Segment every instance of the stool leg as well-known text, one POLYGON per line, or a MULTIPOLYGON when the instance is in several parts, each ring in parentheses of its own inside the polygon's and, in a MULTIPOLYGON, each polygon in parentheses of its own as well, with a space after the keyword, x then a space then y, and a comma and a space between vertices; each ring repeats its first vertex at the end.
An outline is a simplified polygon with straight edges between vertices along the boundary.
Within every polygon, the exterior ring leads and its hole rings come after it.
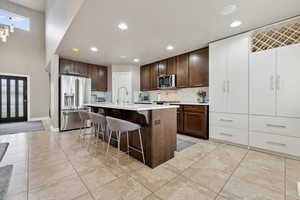
POLYGON ((140 142, 142 154, 144 164, 145 164, 145 160, 144 153, 142 140, 141 133, 140 129, 138 130, 139 134, 140 142))
POLYGON ((110 152, 109 151, 110 144, 112 133, 113 132, 109 130, 108 133, 109 131, 109 137, 108 142, 107 146, 108 144, 107 149, 106 153, 110 152))
POLYGON ((127 134, 127 149, 128 157, 130 155, 129 152, 130 154, 129 143, 129 137, 128 130, 126 134, 127 134))
POLYGON ((120 144, 121 136, 121 132, 117 132, 118 136, 117 135, 118 143, 118 160, 120 156, 120 144))

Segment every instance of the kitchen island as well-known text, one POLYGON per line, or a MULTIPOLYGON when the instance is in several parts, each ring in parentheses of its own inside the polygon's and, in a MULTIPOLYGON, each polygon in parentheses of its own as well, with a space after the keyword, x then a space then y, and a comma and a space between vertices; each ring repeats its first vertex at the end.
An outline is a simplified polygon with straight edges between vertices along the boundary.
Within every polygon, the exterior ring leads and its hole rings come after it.
MULTIPOLYGON (((141 130, 145 156, 146 165, 153 168, 169 160, 174 157, 174 153, 176 150, 177 117, 177 108, 180 106, 174 105, 156 105, 134 104, 123 104, 125 105, 106 103, 101 103, 97 104, 87 104, 87 106, 91 108, 92 112, 97 112, 101 108, 105 115, 133 122, 141 125, 142 129, 141 130)), ((134 134, 130 134, 129 143, 136 148, 140 148, 139 139, 138 134, 132 133, 134 134)), ((121 150, 125 152, 127 151, 126 134, 123 134, 121 140, 121 150)), ((131 150, 130 155, 142 161, 142 154, 131 150)), ((112 140, 111 145, 117 146, 112 140)))

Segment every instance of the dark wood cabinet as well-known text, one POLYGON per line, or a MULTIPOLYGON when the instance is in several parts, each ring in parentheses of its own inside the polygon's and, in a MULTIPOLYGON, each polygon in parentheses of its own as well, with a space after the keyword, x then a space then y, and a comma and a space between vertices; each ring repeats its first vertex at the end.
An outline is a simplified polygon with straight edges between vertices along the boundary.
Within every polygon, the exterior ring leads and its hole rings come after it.
POLYGON ((204 48, 199 50, 177 56, 169 58, 168 59, 151 64, 147 65, 141 67, 141 87, 143 91, 152 90, 158 89, 157 84, 157 79, 159 75, 163 75, 165 74, 169 75, 176 74, 176 88, 201 87, 208 87, 209 83, 209 52, 208 48, 204 48), (148 79, 148 73, 150 77, 150 85, 151 86, 147 87, 148 80, 142 80, 144 79, 148 79), (149 71, 142 69, 146 66, 149 66, 150 70, 149 71))
POLYGON ((161 75, 166 75, 167 73, 167 61, 165 60, 166 61, 162 61, 158 63, 158 73, 159 77, 161 75))
POLYGON ((141 91, 146 91, 150 90, 150 71, 151 65, 146 65, 141 67, 140 76, 140 81, 141 91))
POLYGON ((189 56, 188 54, 185 54, 177 56, 177 72, 176 81, 177 79, 176 87, 179 88, 184 88, 189 86, 189 56))
POLYGON ((107 68, 106 66, 102 66, 75 61, 70 60, 61 58, 60 61, 59 66, 59 70, 60 74, 67 74, 85 76, 91 78, 91 89, 95 91, 107 91, 107 68))
POLYGON ((173 58, 169 58, 167 61, 167 70, 166 74, 169 75, 177 74, 177 57, 171 57, 173 58))
POLYGON ((159 72, 158 68, 159 64, 157 63, 153 63, 155 64, 151 64, 150 67, 150 90, 154 90, 158 89, 158 78, 159 72))
POLYGON ((209 74, 208 76, 209 68, 209 52, 208 48, 204 48, 206 49, 201 49, 190 53, 189 56, 189 86, 192 87, 207 87, 209 83, 209 74))
POLYGON ((187 105, 179 107, 181 108, 177 110, 177 130, 180 134, 181 133, 204 139, 208 139, 208 106, 200 106, 202 105, 192 106, 187 105))

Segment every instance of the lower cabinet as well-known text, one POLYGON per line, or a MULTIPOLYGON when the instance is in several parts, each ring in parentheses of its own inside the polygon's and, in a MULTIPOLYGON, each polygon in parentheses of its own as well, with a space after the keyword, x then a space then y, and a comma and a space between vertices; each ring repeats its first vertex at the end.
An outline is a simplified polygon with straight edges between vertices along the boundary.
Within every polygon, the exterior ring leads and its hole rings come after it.
POLYGON ((248 141, 249 134, 248 133, 248 115, 237 114, 223 113, 217 113, 211 112, 210 115, 210 123, 209 127, 210 133, 210 138, 218 140, 220 140, 228 142, 247 146, 249 142, 248 141))
POLYGON ((180 107, 177 112, 177 126, 178 132, 200 138, 207 139, 208 139, 208 106, 196 105, 198 106, 190 106, 186 105, 184 106, 180 106, 180 107))

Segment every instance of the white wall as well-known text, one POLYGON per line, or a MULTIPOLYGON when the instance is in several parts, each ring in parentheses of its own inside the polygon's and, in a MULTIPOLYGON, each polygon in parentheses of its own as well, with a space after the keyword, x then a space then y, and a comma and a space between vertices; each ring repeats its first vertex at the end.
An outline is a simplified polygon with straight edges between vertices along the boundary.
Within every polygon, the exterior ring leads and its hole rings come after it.
POLYGON ((7 43, 0 42, 0 72, 3 73, 27 75, 30 77, 29 93, 30 97, 29 106, 30 110, 29 111, 30 115, 29 118, 41 118, 49 116, 49 79, 48 74, 45 70, 45 42, 44 19, 44 14, 13 4, 5 0, 0 0, 0 8, 8 11, 26 17, 30 19, 31 28, 29 32, 17 29, 15 31, 8 39, 7 43))
POLYGON ((45 24, 46 30, 46 59, 47 63, 51 60, 52 56, 53 55, 54 55, 57 49, 67 30, 71 24, 74 18, 81 7, 85 0, 47 0, 46 7, 46 26, 45 24))
POLYGON ((140 90, 140 66, 134 65, 114 65, 114 64, 108 67, 108 92, 111 93, 112 91, 112 73, 115 72, 130 72, 131 74, 132 80, 131 78, 132 84, 132 89, 131 87, 132 94, 131 101, 133 101, 134 95, 135 92, 139 92, 140 90))

